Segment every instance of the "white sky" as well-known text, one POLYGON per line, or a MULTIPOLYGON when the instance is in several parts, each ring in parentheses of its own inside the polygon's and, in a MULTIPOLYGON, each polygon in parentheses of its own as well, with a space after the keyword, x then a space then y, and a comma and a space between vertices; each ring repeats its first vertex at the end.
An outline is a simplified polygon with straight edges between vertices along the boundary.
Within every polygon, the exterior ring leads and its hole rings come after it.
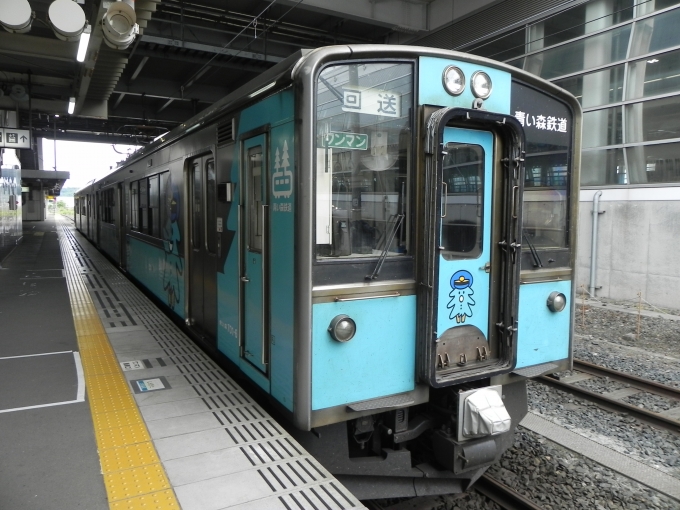
MULTIPOLYGON (((138 147, 134 146, 96 143, 61 141, 57 140, 56 161, 57 171, 70 171, 70 178, 65 183, 63 187, 74 187, 79 188, 84 187, 90 180, 101 178, 111 171, 111 167, 115 168, 118 162, 123 160, 138 147)), ((41 168, 48 170, 54 170, 54 144, 53 140, 42 138, 43 160, 41 168)))

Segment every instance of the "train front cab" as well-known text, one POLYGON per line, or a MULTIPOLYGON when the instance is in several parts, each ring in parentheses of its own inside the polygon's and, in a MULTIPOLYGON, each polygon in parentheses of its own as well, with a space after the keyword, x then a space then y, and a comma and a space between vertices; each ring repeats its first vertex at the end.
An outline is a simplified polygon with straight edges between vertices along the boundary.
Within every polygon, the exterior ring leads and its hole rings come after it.
MULTIPOLYGON (((515 427, 527 412, 525 377, 570 367, 575 200, 569 200, 570 191, 578 188, 574 157, 574 128, 578 126, 578 106, 561 93, 562 99, 540 90, 544 85, 534 79, 531 86, 481 59, 430 56, 374 61, 356 51, 349 62, 317 61, 314 103, 307 108, 315 121, 308 140, 313 152, 302 156, 302 168, 308 160, 313 171, 309 193, 316 198, 309 213, 313 248, 309 265, 311 319, 309 349, 303 334, 297 338, 298 355, 308 350, 311 388, 297 383, 296 403, 310 402, 306 425, 318 433, 303 443, 358 494, 373 484, 412 487, 426 476, 408 449, 431 452, 420 460, 434 461, 426 477, 440 479, 440 490, 462 490, 512 445, 515 427), (550 129, 530 129, 538 116, 550 119, 550 129), (447 79, 452 80, 455 93, 446 91, 447 79), (465 78, 447 75, 451 69, 465 78), (523 111, 530 117, 516 118, 523 111)), ((306 231, 304 206, 297 229, 306 231)), ((298 313, 299 331, 305 331, 305 317, 298 313)), ((304 270, 298 295, 305 296, 304 270)))

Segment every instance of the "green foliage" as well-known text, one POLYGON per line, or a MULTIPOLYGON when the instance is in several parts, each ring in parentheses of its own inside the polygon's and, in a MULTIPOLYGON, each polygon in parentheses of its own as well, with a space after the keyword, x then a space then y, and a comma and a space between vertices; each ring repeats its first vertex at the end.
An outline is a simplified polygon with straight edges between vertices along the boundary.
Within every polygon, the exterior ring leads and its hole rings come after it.
POLYGON ((72 218, 74 215, 74 211, 73 207, 68 206, 65 201, 59 200, 58 200, 56 205, 57 207, 57 213, 60 214, 67 216, 72 218))

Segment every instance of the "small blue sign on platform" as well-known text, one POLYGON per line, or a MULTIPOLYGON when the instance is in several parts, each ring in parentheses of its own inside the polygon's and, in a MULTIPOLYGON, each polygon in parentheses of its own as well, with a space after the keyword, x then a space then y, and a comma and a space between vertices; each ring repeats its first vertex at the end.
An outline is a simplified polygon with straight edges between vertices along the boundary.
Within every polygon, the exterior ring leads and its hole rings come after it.
POLYGON ((165 377, 159 377, 157 378, 143 379, 135 380, 131 380, 130 382, 134 392, 137 394, 168 389, 172 388, 165 377))

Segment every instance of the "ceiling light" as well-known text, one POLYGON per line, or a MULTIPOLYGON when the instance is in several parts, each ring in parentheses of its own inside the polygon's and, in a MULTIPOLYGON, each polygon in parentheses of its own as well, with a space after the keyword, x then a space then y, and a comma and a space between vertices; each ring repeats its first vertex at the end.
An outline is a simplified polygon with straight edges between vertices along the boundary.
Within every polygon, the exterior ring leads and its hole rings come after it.
POLYGON ((125 49, 134 41, 135 37, 139 32, 139 27, 136 23, 136 14, 133 7, 122 1, 116 1, 110 5, 102 20, 102 24, 104 39, 105 43, 111 48, 120 50, 125 49))
POLYGON ((647 60, 648 61, 646 62, 651 64, 659 62, 659 60, 654 58, 655 59, 647 60))
POLYGON ((79 62, 84 62, 86 55, 91 33, 91 25, 86 25, 84 30, 81 35, 77 52, 76 60, 79 62))
POLYGON ((48 14, 48 21, 58 39, 66 41, 75 41, 79 39, 86 26, 85 14, 82 8, 76 3, 71 0, 56 0, 49 5, 48 14))
POLYGON ((30 30, 34 15, 29 4, 28 0, 13 0, 11 1, 4 1, 0 2, 0 25, 9 32, 14 33, 25 33, 30 30))
POLYGON ((70 97, 69 100, 68 110, 68 114, 73 114, 75 108, 76 98, 74 97, 70 97))

